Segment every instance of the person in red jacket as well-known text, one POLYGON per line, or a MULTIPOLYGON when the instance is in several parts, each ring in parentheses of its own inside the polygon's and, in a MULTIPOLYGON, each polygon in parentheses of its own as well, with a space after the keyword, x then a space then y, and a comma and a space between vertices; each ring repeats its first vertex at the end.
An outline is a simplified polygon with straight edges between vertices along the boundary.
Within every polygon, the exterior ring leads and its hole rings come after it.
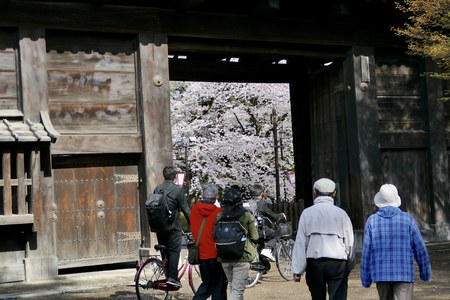
POLYGON ((194 240, 197 241, 202 221, 205 216, 206 220, 202 234, 200 238, 199 246, 200 270, 202 282, 192 300, 203 300, 207 299, 211 296, 211 300, 220 300, 227 299, 227 280, 221 264, 217 260, 217 252, 214 239, 214 228, 217 215, 223 210, 215 205, 218 198, 218 188, 216 184, 209 183, 204 185, 201 199, 191 207, 190 222, 191 230, 194 240))

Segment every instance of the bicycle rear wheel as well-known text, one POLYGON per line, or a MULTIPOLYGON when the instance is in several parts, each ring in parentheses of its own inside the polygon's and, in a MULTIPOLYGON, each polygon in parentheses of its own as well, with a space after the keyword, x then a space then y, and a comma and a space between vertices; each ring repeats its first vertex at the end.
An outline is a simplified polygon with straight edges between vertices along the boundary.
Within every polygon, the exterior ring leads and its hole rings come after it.
POLYGON ((261 278, 262 274, 260 271, 251 268, 250 266, 249 272, 246 283, 246 288, 251 288, 255 286, 261 278))
POLYGON ((135 285, 137 297, 140 300, 156 300, 167 299, 168 294, 168 290, 164 290, 166 279, 166 269, 162 261, 156 258, 150 258, 144 262, 137 272, 135 279, 135 285))
POLYGON ((293 280, 293 274, 291 269, 292 261, 292 253, 294 245, 294 240, 290 239, 285 240, 281 240, 278 244, 276 250, 276 265, 278 270, 280 274, 285 280, 289 281, 293 280))
POLYGON ((189 284, 193 293, 195 294, 198 288, 202 282, 199 265, 189 265, 189 273, 188 271, 189 279, 189 284))

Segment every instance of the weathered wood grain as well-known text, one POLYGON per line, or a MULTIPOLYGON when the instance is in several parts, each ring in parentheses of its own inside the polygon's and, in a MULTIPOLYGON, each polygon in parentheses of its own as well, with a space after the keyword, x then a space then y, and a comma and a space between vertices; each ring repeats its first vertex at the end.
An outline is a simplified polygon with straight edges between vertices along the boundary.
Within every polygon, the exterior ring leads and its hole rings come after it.
POLYGON ((122 167, 98 167, 59 169, 54 170, 55 182, 55 193, 57 201, 57 247, 58 257, 61 257, 59 267, 71 267, 89 264, 88 261, 99 263, 102 258, 104 263, 123 262, 125 257, 136 257, 138 253, 139 239, 131 240, 124 239, 120 240, 118 234, 139 236, 138 220, 136 206, 138 202, 137 193, 137 175, 135 181, 122 180, 128 176, 134 177, 137 172, 137 166, 126 166, 122 167))
POLYGON ((19 32, 20 62, 21 77, 22 103, 23 110, 25 117, 33 122, 40 122, 40 111, 48 108, 48 90, 46 62, 45 30, 41 27, 20 27, 19 32))
POLYGON ((56 131, 63 135, 68 134, 92 134, 100 135, 103 134, 137 134, 136 103, 115 104, 83 103, 56 103, 52 102, 49 106, 49 112, 52 123, 56 131))
POLYGON ((427 162, 427 155, 425 149, 403 149, 402 151, 394 150, 382 150, 383 174, 383 182, 395 184, 397 188, 402 201, 401 207, 413 216, 418 223, 420 228, 427 228, 430 220, 430 200, 429 195, 430 183, 427 177, 421 174, 426 174, 427 162))
POLYGON ((45 222, 46 217, 42 215, 47 212, 43 212, 43 197, 40 186, 41 182, 41 154, 36 147, 31 152, 30 164, 32 184, 31 207, 31 211, 34 215, 34 219, 35 221, 33 225, 33 231, 38 232, 42 230, 46 231, 51 230, 45 222))
POLYGON ((95 153, 99 154, 116 153, 141 153, 142 149, 142 141, 139 135, 119 135, 64 135, 58 138, 56 142, 52 147, 52 153, 56 155, 63 154, 77 154, 84 153, 82 154, 95 153))
POLYGON ((4 148, 2 152, 2 172, 3 192, 3 201, 2 205, 3 209, 3 215, 12 215, 12 201, 11 168, 11 149, 6 149, 4 148))
POLYGON ((146 247, 150 247, 150 239, 149 228, 145 208, 145 200, 151 192, 162 180, 162 171, 164 167, 172 163, 171 116, 170 105, 169 82, 168 56, 167 37, 163 35, 156 35, 140 34, 139 39, 139 86, 141 91, 139 99, 140 107, 139 113, 141 122, 140 126, 142 134, 143 150, 142 172, 144 182, 140 191, 140 212, 141 228, 146 247))
MULTIPOLYGON (((62 134, 137 134, 137 129, 135 56, 133 52, 126 54, 121 52, 117 53, 107 52, 101 53, 89 43, 82 39, 76 39, 66 44, 66 50, 62 52, 51 49, 47 54, 48 66, 49 114, 55 129, 62 134), (87 52, 68 50, 74 48, 74 43, 79 43, 92 50, 87 52)), ((113 40, 115 46, 120 44, 118 40, 113 40)), ((97 42, 101 43, 102 39, 97 37, 97 42)))
MULTIPOLYGON (((8 48, 10 49, 0 50, 0 109, 15 109, 18 107, 17 90, 17 84, 16 61, 16 53, 14 49, 8 48)), ((0 32, 0 36, 2 36, 0 32)))

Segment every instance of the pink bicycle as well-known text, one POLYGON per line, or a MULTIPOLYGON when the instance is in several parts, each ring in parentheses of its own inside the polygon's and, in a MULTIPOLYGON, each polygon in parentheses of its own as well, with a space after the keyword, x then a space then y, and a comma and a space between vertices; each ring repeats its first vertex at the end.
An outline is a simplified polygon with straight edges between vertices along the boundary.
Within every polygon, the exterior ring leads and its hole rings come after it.
MULTIPOLYGON (((165 246, 161 245, 155 245, 154 249, 160 252, 160 255, 151 255, 138 266, 134 281, 137 297, 139 300, 160 299, 168 299, 169 292, 178 291, 181 287, 176 287, 166 284, 167 276, 167 260, 164 253, 165 246)), ((199 267, 188 263, 187 255, 179 268, 179 280, 181 281, 184 275, 187 273, 189 284, 194 294, 201 282, 199 267)), ((192 239, 191 233, 183 233, 183 235, 187 241, 192 239)))

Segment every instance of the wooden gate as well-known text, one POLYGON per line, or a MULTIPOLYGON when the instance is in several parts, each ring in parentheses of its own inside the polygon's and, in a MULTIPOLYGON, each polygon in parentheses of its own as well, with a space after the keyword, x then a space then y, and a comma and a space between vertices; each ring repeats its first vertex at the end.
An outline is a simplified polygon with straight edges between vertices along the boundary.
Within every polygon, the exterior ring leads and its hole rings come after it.
POLYGON ((59 268, 64 268, 135 261, 137 258, 140 241, 139 218, 138 182, 137 166, 122 166, 120 167, 102 167, 59 169, 54 170, 55 185, 56 235, 56 244, 59 268))

